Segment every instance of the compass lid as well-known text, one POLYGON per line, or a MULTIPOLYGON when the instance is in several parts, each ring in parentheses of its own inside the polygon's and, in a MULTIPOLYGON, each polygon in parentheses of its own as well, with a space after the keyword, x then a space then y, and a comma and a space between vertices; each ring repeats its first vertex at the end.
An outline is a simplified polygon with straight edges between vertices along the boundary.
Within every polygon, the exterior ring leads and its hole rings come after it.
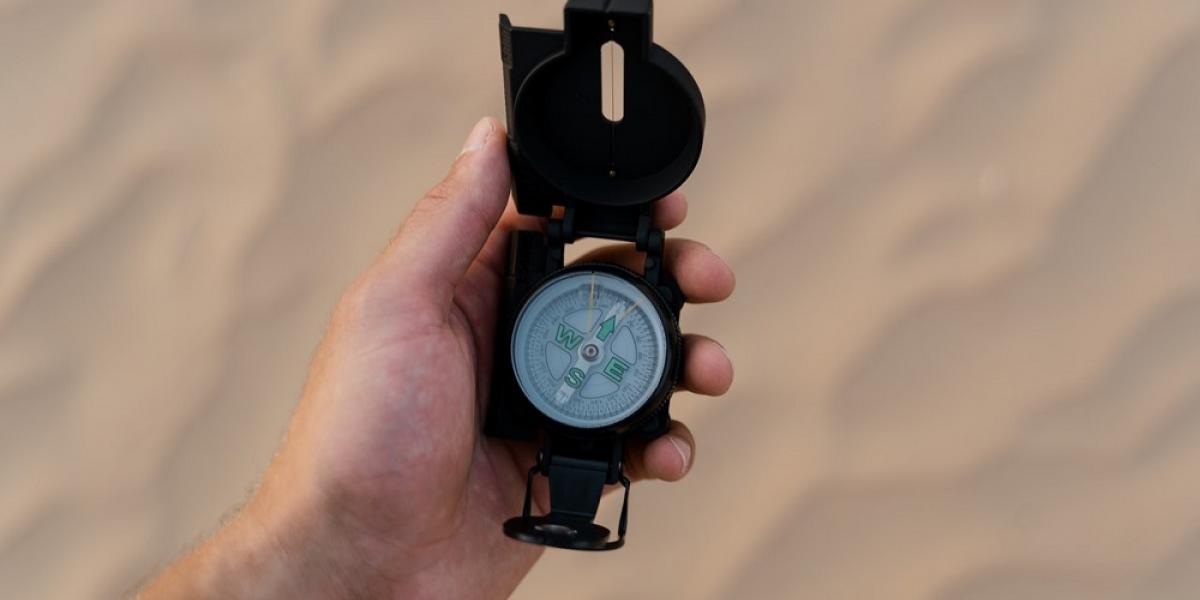
POLYGON ((652 4, 650 0, 570 0, 565 7, 564 31, 514 27, 503 14, 500 23, 514 196, 520 213, 548 216, 555 205, 594 209, 586 212, 597 215, 597 209, 620 208, 624 212, 650 204, 676 189, 687 179, 700 158, 705 118, 702 96, 694 79, 680 61, 652 41, 652 4))

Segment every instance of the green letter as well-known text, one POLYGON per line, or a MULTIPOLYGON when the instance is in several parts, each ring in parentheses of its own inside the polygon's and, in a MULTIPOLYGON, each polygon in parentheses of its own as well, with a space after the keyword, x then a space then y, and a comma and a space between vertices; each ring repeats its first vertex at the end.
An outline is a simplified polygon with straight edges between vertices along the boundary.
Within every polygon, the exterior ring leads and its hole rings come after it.
POLYGON ((573 388, 578 388, 582 383, 585 376, 584 372, 577 368, 572 368, 567 371, 566 380, 567 385, 573 388))
POLYGON ((569 351, 574 351, 583 340, 583 335, 577 332, 564 324, 559 323, 556 338, 557 343, 569 351))
POLYGON ((630 364, 626 362, 617 356, 613 356, 606 365, 601 373, 616 383, 620 383, 623 378, 623 376, 630 367, 630 364))

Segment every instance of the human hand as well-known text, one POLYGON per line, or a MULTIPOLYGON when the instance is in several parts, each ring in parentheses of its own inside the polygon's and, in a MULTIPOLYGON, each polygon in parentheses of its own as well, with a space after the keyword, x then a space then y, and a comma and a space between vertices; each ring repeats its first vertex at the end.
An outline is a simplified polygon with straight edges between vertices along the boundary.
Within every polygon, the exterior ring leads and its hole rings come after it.
MULTIPOLYGON (((482 437, 480 432, 492 373, 491 354, 509 231, 542 227, 538 219, 517 214, 508 198, 509 178, 504 130, 494 119, 477 124, 447 177, 420 201, 390 244, 341 298, 311 366, 309 378, 283 444, 247 506, 209 540, 166 571, 143 592, 143 596, 372 597, 498 598, 508 596, 541 554, 543 548, 510 540, 502 534, 500 524, 518 511, 524 495, 526 472, 535 461, 536 446, 482 437)), ((689 240, 669 239, 664 261, 691 302, 721 301, 731 294, 735 283, 729 267, 707 247, 689 240)), ((633 479, 679 480, 689 471, 696 451, 693 436, 677 421, 667 435, 627 450, 626 473, 633 479)), ((722 395, 732 383, 732 366, 723 349, 709 338, 689 334, 684 341, 684 366, 680 388, 704 395, 722 395)), ((677 192, 656 203, 655 225, 667 230, 681 224, 686 213, 686 199, 677 192)), ((580 260, 614 262, 640 271, 641 258, 630 245, 610 245, 594 251, 580 260)), ((539 481, 534 500, 543 509, 548 505, 544 481, 539 481)))

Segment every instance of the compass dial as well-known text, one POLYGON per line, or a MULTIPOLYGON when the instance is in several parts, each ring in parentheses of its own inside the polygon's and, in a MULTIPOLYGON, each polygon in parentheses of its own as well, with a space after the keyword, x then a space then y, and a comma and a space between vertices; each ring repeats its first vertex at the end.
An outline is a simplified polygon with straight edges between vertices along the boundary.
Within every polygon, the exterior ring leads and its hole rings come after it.
POLYGON ((667 365, 668 341, 665 323, 655 304, 643 290, 621 277, 605 270, 576 270, 551 280, 533 293, 518 315, 512 339, 512 362, 518 385, 536 408, 555 421, 574 427, 592 429, 615 424, 631 416, 649 401, 662 382, 667 365))

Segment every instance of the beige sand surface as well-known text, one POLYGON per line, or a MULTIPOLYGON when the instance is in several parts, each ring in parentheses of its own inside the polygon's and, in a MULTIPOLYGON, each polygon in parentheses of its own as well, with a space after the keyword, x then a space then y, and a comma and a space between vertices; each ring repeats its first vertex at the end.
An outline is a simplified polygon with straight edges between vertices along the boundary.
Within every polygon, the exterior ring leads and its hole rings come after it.
MULTIPOLYGON (((722 339, 738 361, 738 382, 725 400, 682 396, 675 404, 700 438, 698 464, 686 483, 642 485, 634 492, 630 546, 606 556, 551 552, 519 589, 519 598, 819 598, 823 599, 1194 598, 1200 593, 1200 4, 1193 0, 944 0, 809 1, 659 0, 657 38, 689 64, 707 95, 709 126, 704 159, 688 186, 693 211, 681 234, 705 240, 731 257, 740 289, 729 304, 687 311, 684 326, 722 339)), ((560 1, 394 2, 383 0, 0 0, 0 598, 114 598, 209 528, 244 497, 278 441, 327 313, 342 288, 390 235, 418 195, 440 175, 476 116, 503 111, 494 14, 506 9, 519 24, 556 25, 560 1)))

